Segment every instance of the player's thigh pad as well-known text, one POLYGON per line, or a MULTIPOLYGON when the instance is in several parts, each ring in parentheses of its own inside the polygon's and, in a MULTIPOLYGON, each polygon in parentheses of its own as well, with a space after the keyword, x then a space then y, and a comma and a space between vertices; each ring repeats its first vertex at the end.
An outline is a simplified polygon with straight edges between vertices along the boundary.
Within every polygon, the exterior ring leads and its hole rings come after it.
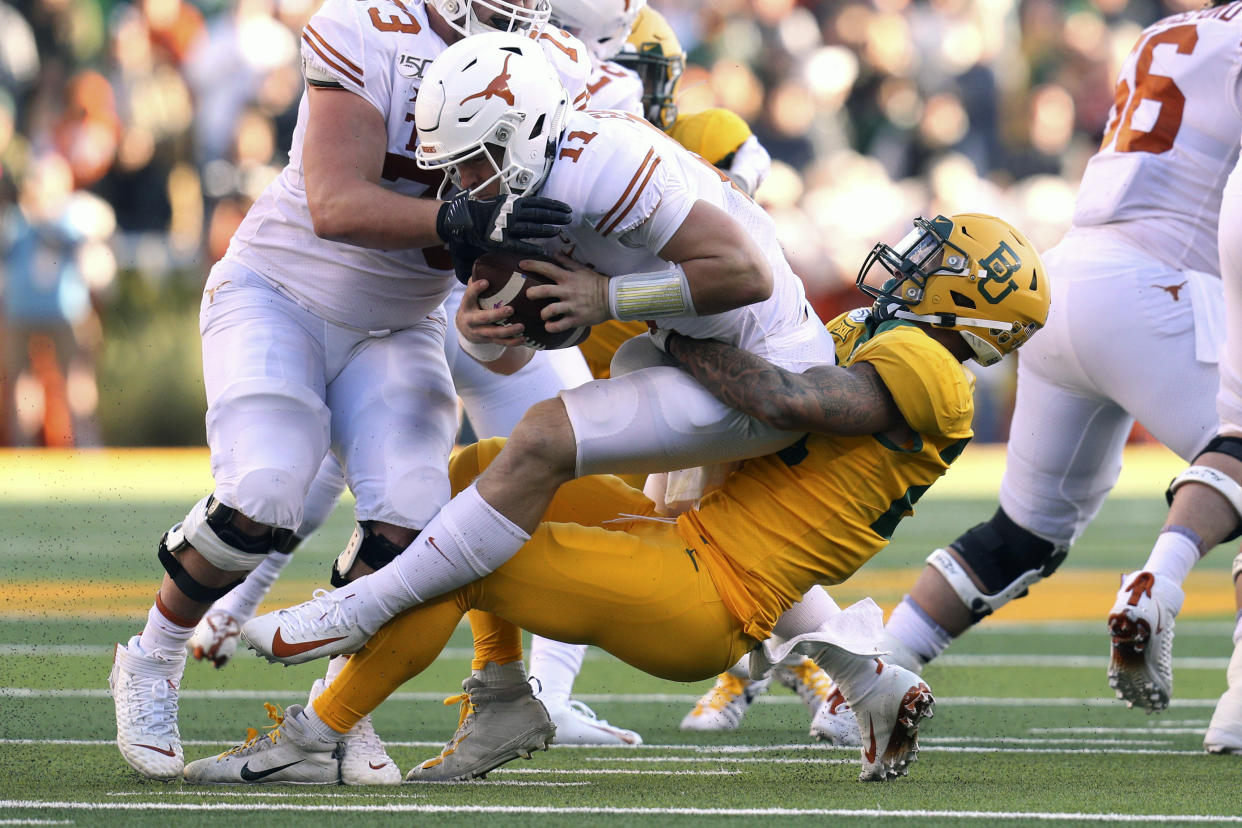
POLYGON ((602 381, 596 381, 560 393, 573 428, 577 447, 576 476, 600 473, 638 473, 674 470, 764 455, 788 446, 801 435, 773 429, 717 400, 683 370, 667 367, 651 367, 602 381))
POLYGON ((561 390, 574 387, 593 379, 585 360, 578 348, 535 352, 531 360, 516 373, 507 376, 494 373, 460 350, 455 329, 450 321, 445 350, 448 357, 454 385, 475 433, 480 439, 508 435, 528 409, 537 402, 554 397, 561 390))
POLYGON ((1242 167, 1234 171, 1226 185, 1220 213, 1220 262, 1226 324, 1225 346, 1220 355, 1220 385, 1217 404, 1221 433, 1242 437, 1242 234, 1236 230, 1242 223, 1242 167))
POLYGON ((323 401, 324 369, 322 343, 316 333, 324 323, 288 299, 261 278, 236 265, 225 263, 214 268, 200 311, 205 385, 208 404, 206 423, 217 499, 253 520, 275 528, 296 529, 300 523, 305 495, 329 446, 329 410, 323 401))
POLYGON ((381 337, 366 338, 347 350, 347 357, 327 390, 332 416, 333 443, 344 463, 347 479, 356 499, 356 520, 374 520, 420 530, 449 499, 448 460, 457 428, 456 397, 444 354, 445 317, 441 311, 421 321, 418 325, 381 337))
POLYGON ((1082 320, 1075 331, 1076 357, 1102 393, 1126 410, 1158 440, 1189 462, 1217 432, 1216 401, 1220 375, 1216 360, 1216 342, 1201 343, 1222 327, 1220 308, 1222 301, 1220 280, 1205 274, 1149 264, 1110 286, 1107 279, 1071 285, 1070 316, 1082 320), (1098 310, 1107 311, 1104 320, 1098 310))

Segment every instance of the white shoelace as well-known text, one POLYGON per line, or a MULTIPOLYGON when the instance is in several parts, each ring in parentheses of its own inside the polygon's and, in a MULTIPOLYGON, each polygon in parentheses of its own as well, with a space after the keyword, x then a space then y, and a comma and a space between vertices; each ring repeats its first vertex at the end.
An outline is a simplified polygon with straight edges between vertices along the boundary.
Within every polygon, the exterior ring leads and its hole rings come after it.
POLYGON ((323 589, 316 589, 311 600, 291 608, 278 611, 282 628, 295 636, 300 636, 313 629, 316 635, 322 634, 331 635, 339 631, 352 632, 355 625, 353 613, 345 609, 341 601, 336 599, 336 592, 323 589))
POLYGON ((152 735, 175 738, 177 733, 178 695, 166 678, 148 678, 129 674, 127 693, 133 723, 152 735))
POLYGON ((568 703, 568 707, 572 714, 598 725, 608 726, 608 721, 599 718, 597 714, 588 706, 584 703, 575 699, 571 699, 568 703))
POLYGON ((383 756, 386 760, 388 757, 382 741, 376 733, 370 714, 359 720, 346 736, 347 750, 356 754, 360 754, 364 757, 376 757, 383 756))

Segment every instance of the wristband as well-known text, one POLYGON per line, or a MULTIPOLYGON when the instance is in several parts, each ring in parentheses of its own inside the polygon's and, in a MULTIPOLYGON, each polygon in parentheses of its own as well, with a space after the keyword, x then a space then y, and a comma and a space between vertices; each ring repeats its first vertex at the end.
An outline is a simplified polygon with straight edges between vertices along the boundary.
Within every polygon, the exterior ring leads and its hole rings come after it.
POLYGON ((625 321, 697 315, 684 269, 675 263, 670 268, 658 271, 610 277, 608 284, 608 307, 612 318, 625 321))
POLYGON ((458 339, 461 349, 467 354, 479 362, 488 363, 496 361, 504 354, 507 346, 495 343, 476 343, 469 340, 459 334, 458 339))

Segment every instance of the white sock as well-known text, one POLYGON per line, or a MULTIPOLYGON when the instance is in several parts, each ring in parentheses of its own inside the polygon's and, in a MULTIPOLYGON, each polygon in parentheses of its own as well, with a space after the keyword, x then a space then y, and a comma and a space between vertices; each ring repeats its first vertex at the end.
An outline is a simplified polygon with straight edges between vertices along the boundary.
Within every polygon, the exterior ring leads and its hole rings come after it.
POLYGON ((840 613, 840 608, 821 586, 815 586, 806 592, 801 600, 786 610, 777 620, 773 628, 773 634, 781 638, 790 639, 802 634, 818 630, 827 619, 840 613))
POLYGON ((749 669, 749 653, 744 655, 732 666, 726 672, 734 677, 742 679, 747 682, 751 681, 749 669))
POLYGON ((225 611, 235 618, 239 623, 243 623, 253 617, 258 607, 283 569, 291 559, 291 555, 273 551, 268 553, 256 568, 248 574, 242 583, 212 605, 211 611, 225 611))
POLYGON ((908 650, 908 654, 902 654, 898 648, 892 648, 897 655, 895 659, 886 659, 900 664, 908 669, 918 669, 944 652, 953 639, 948 632, 935 621, 908 594, 894 609, 885 627, 886 634, 892 638, 894 643, 908 650), (905 663, 910 657, 917 658, 920 662, 916 667, 905 663))
POLYGON ((507 687, 517 684, 525 683, 527 679, 525 668, 520 659, 503 665, 488 661, 483 669, 471 669, 472 677, 482 682, 486 687, 507 687))
POLYGON ((350 656, 348 655, 338 655, 329 659, 324 681, 325 688, 331 684, 335 679, 344 669, 348 665, 350 656))
POLYGON ((487 503, 473 484, 447 503, 421 532, 414 542, 387 566, 354 582, 354 586, 365 586, 369 605, 374 608, 373 618, 358 618, 365 631, 372 633, 401 611, 484 577, 509 560, 530 537, 526 533, 487 503))
POLYGON ((1187 535, 1174 526, 1173 529, 1160 532, 1156 540, 1151 553, 1143 569, 1156 575, 1167 577, 1179 586, 1184 582, 1191 569, 1200 558, 1199 545, 1187 535))
POLYGON ((531 675, 538 679, 540 687, 539 697, 549 709, 564 707, 568 702, 577 675, 581 669, 587 646, 568 644, 533 635, 531 649, 531 675))
POLYGON ((1239 610, 1236 617, 1235 628, 1232 639, 1234 647, 1227 669, 1227 683, 1230 688, 1242 687, 1242 610, 1239 610))
POLYGON ((308 729, 322 741, 329 742, 340 742, 345 734, 335 730, 320 718, 312 705, 308 704, 304 708, 303 713, 308 729))
POLYGON ((870 690, 878 680, 879 672, 877 668, 879 661, 875 656, 865 656, 847 652, 833 645, 827 645, 813 657, 816 663, 828 673, 841 690, 847 702, 853 704, 870 690))
POLYGON ((180 626, 169 619, 162 613, 157 605, 153 604, 148 613, 147 622, 141 634, 139 642, 140 646, 145 653, 167 660, 179 660, 185 658, 185 647, 194 630, 194 626, 186 627, 180 626))
POLYGON ((296 532, 298 537, 305 538, 314 533, 330 516, 335 509, 346 486, 346 482, 341 468, 334 455, 329 454, 325 458, 310 487, 303 508, 303 519, 296 532))

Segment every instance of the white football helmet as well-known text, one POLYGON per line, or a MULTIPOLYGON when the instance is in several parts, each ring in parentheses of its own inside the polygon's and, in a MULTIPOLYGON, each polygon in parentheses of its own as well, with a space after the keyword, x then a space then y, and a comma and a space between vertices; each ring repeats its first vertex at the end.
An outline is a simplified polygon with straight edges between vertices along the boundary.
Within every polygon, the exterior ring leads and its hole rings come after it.
POLYGON ((646 0, 554 0, 552 12, 552 22, 582 40, 595 58, 601 62, 612 60, 622 49, 641 11, 646 4, 646 0))
POLYGON ((448 171, 442 195, 450 181, 459 186, 458 164, 480 155, 488 159, 496 173, 471 191, 478 193, 499 178, 502 193, 522 194, 539 188, 551 167, 555 147, 570 111, 569 96, 537 41, 519 34, 491 33, 469 37, 450 46, 428 67, 415 104, 415 122, 419 140, 414 159, 421 169, 448 171))
POLYGON ((551 14, 550 0, 496 0, 426 0, 450 26, 464 36, 490 32, 540 32, 548 22, 551 14))

